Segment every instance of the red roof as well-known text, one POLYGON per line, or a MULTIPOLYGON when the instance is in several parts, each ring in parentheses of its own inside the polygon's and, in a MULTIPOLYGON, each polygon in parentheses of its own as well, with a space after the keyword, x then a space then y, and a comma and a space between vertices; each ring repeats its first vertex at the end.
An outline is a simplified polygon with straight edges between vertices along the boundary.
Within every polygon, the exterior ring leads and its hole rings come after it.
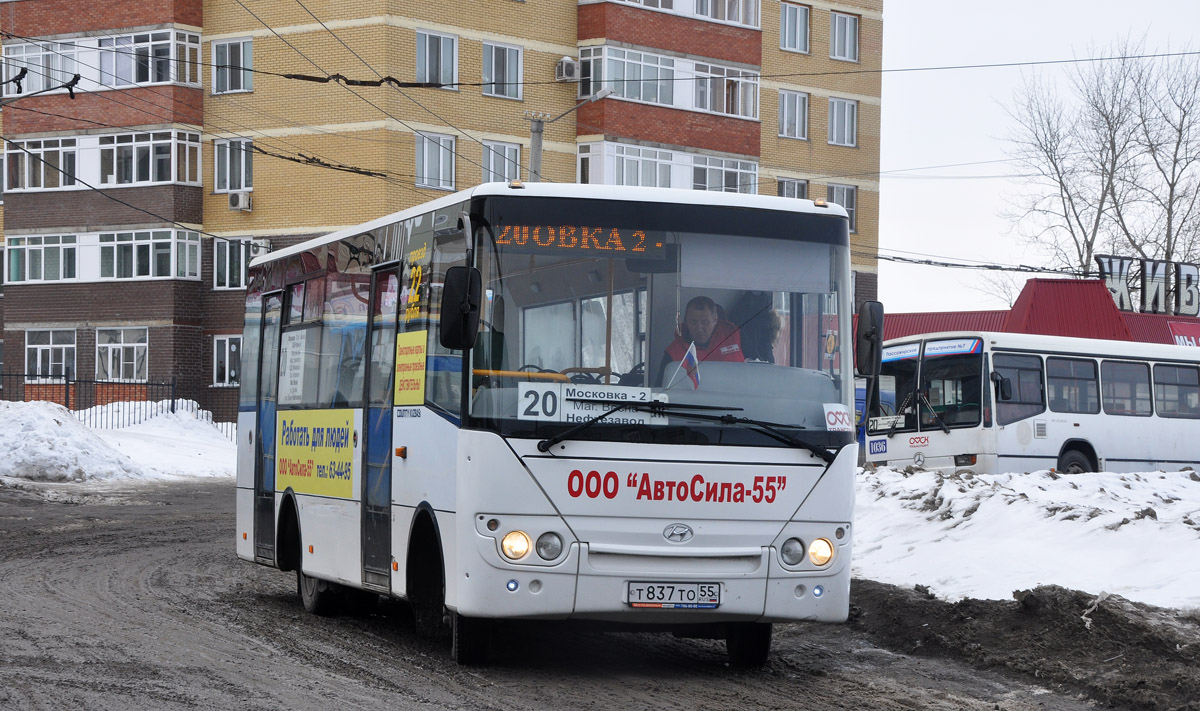
POLYGON ((1007 332, 1118 340, 1134 340, 1130 329, 1103 282, 1095 279, 1057 279, 1035 278, 1028 281, 1006 318, 1003 330, 1007 332))
POLYGON ((884 336, 885 340, 917 334, 945 331, 1004 331, 1003 324, 1008 311, 965 311, 959 312, 904 313, 886 313, 885 318, 884 336))

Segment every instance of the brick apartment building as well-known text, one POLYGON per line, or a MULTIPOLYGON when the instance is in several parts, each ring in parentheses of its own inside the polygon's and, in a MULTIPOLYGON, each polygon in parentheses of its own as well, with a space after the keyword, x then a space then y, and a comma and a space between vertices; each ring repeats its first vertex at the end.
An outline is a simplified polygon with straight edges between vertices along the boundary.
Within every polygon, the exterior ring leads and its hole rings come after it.
POLYGON ((531 154, 530 111, 546 118, 541 173, 543 180, 714 189, 828 199, 851 211, 857 300, 875 297, 878 201, 880 73, 882 54, 882 0, 792 2, 769 0, 488 0, 481 3, 381 0, 335 3, 289 0, 0 0, 3 53, 3 285, 0 289, 0 372, 148 381, 176 378, 183 394, 207 402, 237 382, 245 264, 252 251, 280 247, 386 214, 483 181, 527 177, 531 154), (442 83, 444 88, 347 85, 286 78, 284 74, 442 83), (60 86, 79 73, 74 99, 60 86), (570 110, 605 87, 613 93, 570 110))

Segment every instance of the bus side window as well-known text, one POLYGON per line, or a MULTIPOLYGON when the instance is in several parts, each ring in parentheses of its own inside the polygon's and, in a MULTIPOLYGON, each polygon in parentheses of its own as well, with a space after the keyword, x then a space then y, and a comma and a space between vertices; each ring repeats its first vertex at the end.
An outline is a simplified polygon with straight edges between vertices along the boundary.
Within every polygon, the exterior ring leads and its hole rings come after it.
MULTIPOLYGON (((457 416, 461 415, 462 352, 449 350, 441 346, 438 329, 432 326, 428 330, 426 361, 426 401, 437 409, 457 416)), ((436 305, 441 303, 443 282, 446 272, 451 266, 466 266, 466 239, 462 232, 436 235, 431 244, 432 255, 428 268, 428 291, 420 298, 428 300, 427 304, 436 305)))
POLYGON ((994 372, 1011 383, 1012 396, 1009 400, 996 396, 996 416, 997 424, 1004 425, 1039 414, 1045 410, 1045 401, 1041 358, 1034 356, 998 354, 994 358, 994 372))

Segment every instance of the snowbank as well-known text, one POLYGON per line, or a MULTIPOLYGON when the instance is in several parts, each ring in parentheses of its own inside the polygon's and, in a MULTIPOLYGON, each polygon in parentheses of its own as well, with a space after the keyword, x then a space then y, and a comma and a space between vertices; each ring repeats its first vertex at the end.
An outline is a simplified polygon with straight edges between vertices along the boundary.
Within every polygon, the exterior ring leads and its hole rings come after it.
POLYGON ((1095 592, 1104 591, 1142 602, 1171 607, 1200 607, 1200 474, 1192 471, 1132 474, 1094 473, 1073 475, 1046 471, 992 475, 939 475, 932 472, 905 473, 881 467, 878 471, 859 471, 855 517, 856 529, 853 569, 856 576, 907 586, 923 584, 941 598, 1009 599, 1013 590, 1048 584, 1095 592))

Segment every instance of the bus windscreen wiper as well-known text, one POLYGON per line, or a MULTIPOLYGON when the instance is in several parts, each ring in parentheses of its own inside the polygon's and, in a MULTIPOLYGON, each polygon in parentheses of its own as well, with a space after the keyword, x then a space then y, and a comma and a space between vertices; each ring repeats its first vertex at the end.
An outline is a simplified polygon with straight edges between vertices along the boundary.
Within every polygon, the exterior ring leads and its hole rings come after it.
POLYGON ((612 408, 556 435, 541 441, 537 445, 537 449, 542 452, 547 452, 550 448, 622 409, 630 409, 648 411, 652 414, 685 414, 683 410, 710 410, 741 411, 743 408, 693 404, 670 403, 654 400, 643 402, 633 401, 629 402, 623 401, 614 404, 614 400, 595 398, 570 398, 575 402, 580 402, 604 404, 613 404, 612 408))
POLYGON ((948 434, 951 430, 949 428, 934 409, 922 391, 918 396, 919 401, 924 404, 943 431, 948 434))

